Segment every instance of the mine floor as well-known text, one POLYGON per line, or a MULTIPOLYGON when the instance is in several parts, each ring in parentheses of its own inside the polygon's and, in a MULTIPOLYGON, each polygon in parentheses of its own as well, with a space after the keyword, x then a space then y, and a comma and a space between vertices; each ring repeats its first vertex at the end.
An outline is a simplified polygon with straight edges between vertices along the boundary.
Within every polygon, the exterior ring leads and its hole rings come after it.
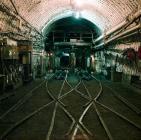
POLYGON ((2 140, 141 140, 141 91, 140 93, 134 90, 131 86, 127 86, 120 83, 114 83, 109 81, 103 80, 99 81, 98 75, 95 79, 87 80, 81 79, 74 75, 73 76, 69 75, 66 79, 59 80, 52 78, 52 75, 48 74, 46 79, 37 79, 30 83, 11 92, 5 93, 0 96, 0 136, 2 140))

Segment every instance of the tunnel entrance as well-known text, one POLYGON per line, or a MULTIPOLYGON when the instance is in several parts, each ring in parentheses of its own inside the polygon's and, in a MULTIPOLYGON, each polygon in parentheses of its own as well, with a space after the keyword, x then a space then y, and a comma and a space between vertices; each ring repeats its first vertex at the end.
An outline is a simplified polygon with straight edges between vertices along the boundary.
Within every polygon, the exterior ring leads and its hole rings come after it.
POLYGON ((60 66, 63 68, 69 68, 70 64, 70 60, 69 56, 62 56, 60 59, 60 66))
POLYGON ((60 59, 60 63, 59 65, 54 63, 54 68, 60 68, 58 69, 65 68, 75 68, 86 69, 90 67, 89 60, 90 56, 92 52, 92 44, 93 40, 97 38, 100 34, 100 31, 96 25, 87 20, 82 18, 78 19, 77 19, 73 17, 66 17, 68 18, 64 18, 57 21, 52 24, 46 34, 45 45, 45 51, 48 52, 54 52, 54 59, 60 59))

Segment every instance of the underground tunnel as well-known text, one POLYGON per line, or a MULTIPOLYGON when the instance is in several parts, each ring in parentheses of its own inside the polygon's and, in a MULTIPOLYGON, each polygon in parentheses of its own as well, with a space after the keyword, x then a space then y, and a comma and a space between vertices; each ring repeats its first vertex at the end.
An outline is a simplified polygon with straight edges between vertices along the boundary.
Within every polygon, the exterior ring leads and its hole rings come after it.
POLYGON ((141 43, 141 0, 50 0, 0 0, 0 140, 140 140, 141 138, 141 43))

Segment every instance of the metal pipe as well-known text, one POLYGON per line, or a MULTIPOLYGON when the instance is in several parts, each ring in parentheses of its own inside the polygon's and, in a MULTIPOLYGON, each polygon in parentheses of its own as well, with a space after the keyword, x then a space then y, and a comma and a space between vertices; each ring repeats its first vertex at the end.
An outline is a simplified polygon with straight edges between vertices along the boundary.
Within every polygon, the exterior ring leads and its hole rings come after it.
POLYGON ((10 0, 10 1, 14 8, 16 12, 17 15, 18 13, 18 11, 15 4, 14 5, 13 0, 10 0))
POLYGON ((124 38, 130 37, 139 33, 139 31, 134 31, 136 32, 131 33, 120 38, 121 39, 126 39, 124 38))
POLYGON ((130 29, 129 29, 122 33, 118 35, 117 35, 110 39, 105 42, 102 43, 94 47, 96 48, 100 47, 104 45, 106 45, 111 42, 115 40, 128 34, 134 32, 139 29, 141 28, 141 27, 140 23, 139 25, 137 25, 134 27, 130 29))
POLYGON ((130 29, 129 29, 122 33, 118 35, 117 35, 111 39, 106 43, 108 43, 112 41, 117 39, 126 35, 139 29, 140 27, 141 29, 141 25, 139 25, 141 24, 137 25, 134 27, 130 29))
POLYGON ((124 21, 119 24, 114 28, 110 30, 107 32, 105 33, 107 34, 104 34, 97 38, 94 42, 95 43, 102 40, 102 38, 103 40, 105 36, 109 35, 114 32, 121 28, 122 27, 127 23, 126 20, 124 21))
POLYGON ((119 30, 124 26, 126 26, 127 23, 128 27, 132 22, 140 16, 141 16, 141 9, 132 16, 129 16, 125 19, 127 20, 125 20, 112 29, 105 33, 107 34, 103 35, 102 35, 93 42, 95 43, 102 40, 104 37, 105 36, 111 35, 113 33, 119 30))

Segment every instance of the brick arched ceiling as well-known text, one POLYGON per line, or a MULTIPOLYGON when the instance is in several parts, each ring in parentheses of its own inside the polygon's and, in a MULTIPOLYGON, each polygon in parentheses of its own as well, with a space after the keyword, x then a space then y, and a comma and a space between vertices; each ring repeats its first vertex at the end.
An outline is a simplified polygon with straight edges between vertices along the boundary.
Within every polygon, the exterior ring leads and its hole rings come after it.
MULTIPOLYGON (((75 12, 75 11, 79 11, 80 12, 82 17, 92 22, 96 25, 103 31, 110 29, 115 26, 117 25, 125 19, 129 14, 136 12, 139 7, 139 4, 140 0, 12 0, 19 14, 22 16, 30 23, 39 30, 41 31, 48 23, 51 23, 56 20, 64 17, 71 16, 76 13, 75 12)), ((1 1, 8 5, 12 9, 10 2, 9 1, 11 0, 3 0, 1 1)))

